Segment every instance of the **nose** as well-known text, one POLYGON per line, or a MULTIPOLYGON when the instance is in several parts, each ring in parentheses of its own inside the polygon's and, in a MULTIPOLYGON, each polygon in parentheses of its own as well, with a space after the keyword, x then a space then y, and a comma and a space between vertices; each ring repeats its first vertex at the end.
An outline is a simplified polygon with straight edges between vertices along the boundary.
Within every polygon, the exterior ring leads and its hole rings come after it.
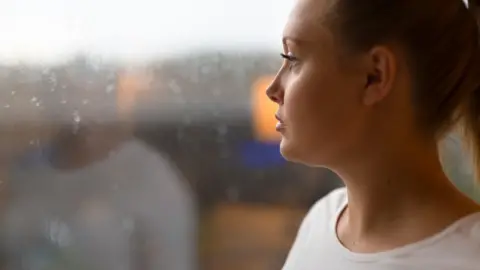
POLYGON ((280 83, 279 76, 277 75, 273 80, 266 90, 266 94, 270 100, 280 105, 283 105, 284 93, 284 91, 280 83))

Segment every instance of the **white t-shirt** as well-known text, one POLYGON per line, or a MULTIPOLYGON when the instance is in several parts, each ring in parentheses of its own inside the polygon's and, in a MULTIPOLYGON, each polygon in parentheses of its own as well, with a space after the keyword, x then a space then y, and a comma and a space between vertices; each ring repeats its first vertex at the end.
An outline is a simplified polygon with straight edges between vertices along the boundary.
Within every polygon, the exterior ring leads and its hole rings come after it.
POLYGON ((334 191, 316 203, 308 213, 301 226, 299 232, 285 264, 283 270, 382 270, 480 270, 480 213, 476 213, 459 220, 440 233, 421 241, 388 251, 376 253, 363 254, 351 252, 341 244, 337 237, 336 230, 337 219, 342 210, 346 207, 347 201, 346 188, 341 188, 334 191))

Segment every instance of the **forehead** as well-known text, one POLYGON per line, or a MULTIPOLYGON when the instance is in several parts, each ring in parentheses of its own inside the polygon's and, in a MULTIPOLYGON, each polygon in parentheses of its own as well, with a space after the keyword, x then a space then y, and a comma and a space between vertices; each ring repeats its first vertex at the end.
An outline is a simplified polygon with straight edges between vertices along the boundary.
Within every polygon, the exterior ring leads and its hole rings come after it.
POLYGON ((284 29, 284 37, 288 39, 305 41, 308 42, 312 42, 320 40, 324 40, 326 35, 329 35, 329 31, 327 30, 325 22, 328 14, 331 10, 331 7, 334 1, 332 0, 297 0, 289 16, 284 29))

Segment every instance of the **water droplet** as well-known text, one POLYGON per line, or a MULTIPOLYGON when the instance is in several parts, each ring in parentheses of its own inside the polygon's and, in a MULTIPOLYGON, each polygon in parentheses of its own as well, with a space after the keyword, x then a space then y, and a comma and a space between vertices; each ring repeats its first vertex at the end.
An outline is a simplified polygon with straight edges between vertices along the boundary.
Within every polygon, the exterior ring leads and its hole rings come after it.
POLYGON ((53 92, 55 91, 55 88, 51 88, 50 91, 53 92))
POLYGON ((106 88, 106 93, 110 93, 113 92, 113 91, 115 87, 113 84, 109 84, 106 88))
POLYGON ((65 99, 61 101, 61 104, 66 104, 67 102, 65 99))
POLYGON ((34 96, 35 97, 32 97, 30 101, 33 102, 31 103, 37 102, 38 98, 34 96))
POLYGON ((81 118, 79 113, 76 109, 73 114, 73 119, 75 123, 80 123, 81 119, 81 118))
POLYGON ((6 104, 5 103, 4 108, 10 108, 10 105, 8 104, 6 104))
POLYGON ((37 102, 36 105, 38 108, 41 104, 41 102, 37 102))
POLYGON ((73 122, 74 120, 73 129, 73 133, 76 134, 77 134, 78 131, 80 126, 81 118, 79 113, 76 109, 73 113, 73 122))
POLYGON ((89 100, 88 99, 84 99, 82 102, 84 106, 85 105, 89 103, 89 100))
POLYGON ((12 91, 11 94, 12 96, 16 94, 16 91, 12 91))

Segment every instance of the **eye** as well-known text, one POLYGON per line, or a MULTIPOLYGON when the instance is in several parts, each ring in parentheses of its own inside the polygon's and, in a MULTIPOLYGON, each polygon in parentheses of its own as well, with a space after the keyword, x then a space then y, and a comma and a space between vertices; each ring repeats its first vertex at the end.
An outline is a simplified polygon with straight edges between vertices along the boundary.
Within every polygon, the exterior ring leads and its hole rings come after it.
POLYGON ((290 53, 286 53, 288 54, 282 53, 280 54, 282 58, 283 58, 288 62, 288 66, 290 70, 298 64, 298 58, 293 55, 293 54, 289 52, 290 53))

